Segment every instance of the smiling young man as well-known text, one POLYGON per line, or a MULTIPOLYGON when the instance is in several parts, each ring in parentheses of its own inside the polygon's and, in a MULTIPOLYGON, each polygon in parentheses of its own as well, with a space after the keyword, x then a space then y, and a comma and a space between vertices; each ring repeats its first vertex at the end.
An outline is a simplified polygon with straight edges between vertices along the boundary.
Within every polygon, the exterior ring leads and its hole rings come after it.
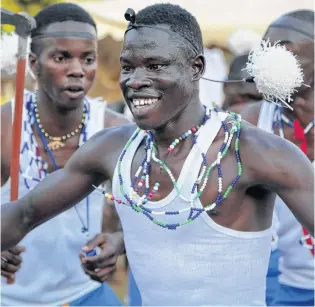
MULTIPOLYGON (((206 305, 265 306, 265 286, 271 239, 271 224, 275 194, 280 195, 292 211, 306 228, 312 231, 314 225, 313 214, 313 168, 308 159, 291 143, 241 121, 239 117, 205 109, 199 101, 199 81, 205 69, 201 33, 197 20, 188 12, 177 5, 167 4, 157 4, 141 10, 127 28, 121 54, 121 72, 120 85, 126 101, 135 119, 135 124, 105 130, 97 134, 76 152, 63 169, 53 173, 28 194, 19 200, 2 206, 2 248, 7 249, 15 245, 32 229, 73 206, 93 191, 94 187, 109 179, 113 182, 113 196, 104 194, 115 201, 117 211, 122 225, 125 245, 117 249, 117 253, 123 253, 125 247, 130 265, 141 294, 143 305, 206 305)), ((94 261, 94 257, 85 257, 84 262, 94 261)), ((91 242, 87 248, 97 245, 91 242)))
MULTIPOLYGON (((38 27, 31 33, 32 39, 30 61, 31 68, 37 79, 38 89, 36 93, 25 92, 24 102, 20 164, 21 169, 19 191, 19 197, 23 196, 49 174, 63 167, 76 150, 94 134, 106 127, 127 123, 123 117, 107 109, 105 103, 91 100, 86 95, 93 84, 97 67, 97 39, 96 26, 89 14, 75 4, 62 3, 47 7, 34 16, 38 27)), ((120 305, 119 301, 108 284, 101 284, 92 280, 82 270, 79 255, 82 246, 87 240, 87 231, 93 236, 101 232, 102 212, 104 201, 102 196, 94 192, 73 208, 54 218, 28 235, 16 246, 9 250, 1 252, 1 273, 2 277, 1 300, 2 305, 72 305, 120 305)), ((14 110, 14 101, 3 106, 1 110, 1 203, 9 201, 10 189, 10 165, 12 134, 12 110, 14 110)), ((48 201, 47 205, 52 209, 54 205, 48 201)))

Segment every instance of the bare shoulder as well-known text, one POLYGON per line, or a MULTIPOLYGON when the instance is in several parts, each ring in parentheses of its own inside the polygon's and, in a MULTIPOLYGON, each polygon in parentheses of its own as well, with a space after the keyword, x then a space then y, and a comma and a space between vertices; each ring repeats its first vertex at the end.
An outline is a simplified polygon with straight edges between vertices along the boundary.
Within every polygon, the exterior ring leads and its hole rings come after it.
POLYGON ((130 123, 126 125, 117 126, 106 128, 97 133, 92 137, 90 138, 86 144, 90 143, 93 148, 98 149, 102 149, 110 147, 110 148, 115 149, 121 148, 122 149, 137 127, 134 123, 130 123))
POLYGON ((243 166, 246 170, 250 178, 253 185, 258 184, 263 184, 271 187, 277 185, 286 184, 291 187, 297 179, 298 174, 303 170, 307 172, 313 169, 312 165, 302 151, 294 144, 276 135, 264 131, 243 120, 242 123, 240 142, 240 155, 243 166))
POLYGON ((256 126, 257 126, 261 107, 262 106, 262 102, 260 101, 261 102, 253 103, 249 104, 242 110, 241 115, 243 119, 256 126))
POLYGON ((111 177, 119 156, 131 136, 136 129, 136 124, 128 124, 128 125, 106 128, 96 134, 92 137, 82 146, 78 149, 67 163, 67 167, 84 168, 84 172, 88 172, 99 173, 106 176, 106 178, 111 177))
POLYGON ((113 127, 122 125, 129 124, 132 122, 123 115, 115 111, 108 108, 106 108, 105 113, 105 128, 113 127))

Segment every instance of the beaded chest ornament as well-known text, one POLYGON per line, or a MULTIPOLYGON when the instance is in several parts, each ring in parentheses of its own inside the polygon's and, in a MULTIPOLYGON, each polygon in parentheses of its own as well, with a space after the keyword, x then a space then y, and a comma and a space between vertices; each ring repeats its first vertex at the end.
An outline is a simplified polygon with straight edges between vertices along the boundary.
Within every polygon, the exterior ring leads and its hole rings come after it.
MULTIPOLYGON (((191 188, 190 196, 188 198, 183 195, 173 174, 165 162, 160 160, 157 156, 157 150, 151 131, 145 131, 145 149, 146 153, 143 160, 131 181, 128 194, 121 172, 122 162, 126 153, 130 146, 140 133, 141 129, 136 130, 125 146, 119 158, 118 164, 117 168, 121 194, 124 195, 124 201, 117 199, 112 195, 96 187, 99 190, 109 199, 119 204, 125 205, 130 207, 135 211, 144 215, 157 225, 169 229, 173 230, 190 223, 196 219, 203 212, 211 211, 224 200, 226 199, 242 174, 242 166, 239 151, 239 142, 241 127, 241 119, 239 115, 231 113, 227 116, 232 128, 229 128, 226 120, 221 120, 221 125, 225 134, 223 143, 217 155, 216 159, 212 164, 208 165, 206 159, 206 153, 201 151, 202 160, 202 164, 199 176, 191 188), (170 178, 178 196, 190 205, 178 211, 156 211, 148 208, 144 205, 153 199, 159 188, 160 182, 156 181, 151 190, 149 185, 150 177, 150 170, 153 162, 158 164, 170 178), (223 180, 221 166, 221 161, 227 154, 233 139, 235 137, 234 149, 237 166, 237 175, 231 184, 223 192, 223 180), (215 202, 202 208, 198 208, 194 207, 194 202, 201 197, 206 187, 209 176, 214 168, 217 168, 218 178, 218 192, 215 202), (187 217, 184 221, 170 224, 155 218, 154 216, 161 215, 171 215, 175 216, 187 212, 187 217), (144 190, 143 196, 139 196, 137 201, 135 201, 137 194, 140 190, 144 190), (199 186, 199 191, 196 190, 199 186), (139 178, 138 184, 136 185, 139 178)), ((190 129, 180 137, 174 140, 168 148, 169 153, 183 140, 191 136, 193 137, 193 146, 198 146, 198 138, 200 131, 210 118, 214 111, 218 117, 218 111, 215 109, 210 110, 205 107, 205 115, 201 126, 195 126, 190 129)))

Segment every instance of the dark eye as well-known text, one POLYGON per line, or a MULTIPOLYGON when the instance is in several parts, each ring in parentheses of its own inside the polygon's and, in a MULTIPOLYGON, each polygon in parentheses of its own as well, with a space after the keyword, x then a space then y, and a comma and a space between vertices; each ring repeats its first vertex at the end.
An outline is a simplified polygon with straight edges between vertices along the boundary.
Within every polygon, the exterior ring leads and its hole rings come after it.
POLYGON ((161 64, 151 64, 153 65, 149 65, 149 69, 152 70, 158 70, 162 68, 164 66, 161 64))
POLYGON ((95 62, 95 58, 93 57, 89 57, 85 59, 85 63, 89 65, 93 64, 95 62))
POLYGON ((56 56, 54 56, 54 61, 58 63, 60 63, 60 62, 64 61, 65 57, 60 55, 56 56))
POLYGON ((122 65, 122 67, 121 65, 122 71, 126 72, 130 72, 132 70, 131 66, 126 65, 122 65))

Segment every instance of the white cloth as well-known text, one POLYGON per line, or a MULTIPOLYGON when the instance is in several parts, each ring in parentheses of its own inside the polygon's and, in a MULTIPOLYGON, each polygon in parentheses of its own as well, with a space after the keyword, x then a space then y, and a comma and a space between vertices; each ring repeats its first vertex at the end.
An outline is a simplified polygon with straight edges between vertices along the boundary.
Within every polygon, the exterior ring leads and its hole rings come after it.
MULTIPOLYGON (((34 306, 43 305, 61 305, 72 301, 98 288, 100 284, 91 280, 82 270, 79 258, 79 252, 86 242, 86 237, 81 231, 82 225, 75 209, 73 207, 31 231, 19 244, 25 246, 26 250, 22 255, 23 261, 21 268, 16 274, 16 279, 14 285, 7 285, 5 279, 2 277, 1 301, 2 305, 34 306)), ((30 163, 33 154, 25 146, 31 147, 31 128, 27 106, 31 93, 26 91, 24 102, 21 149, 20 166, 23 174, 20 174, 19 197, 21 197, 38 184, 24 176, 28 175, 39 179, 39 172, 44 177, 44 172, 39 170, 42 164, 30 163)), ((104 128, 104 115, 106 104, 95 101, 87 101, 90 111, 87 121, 87 139, 104 128)), ((103 196, 94 191, 89 197, 89 205, 90 235, 93 236, 101 232, 102 211, 104 202, 103 196)), ((1 204, 8 202, 10 196, 10 180, 1 188, 1 204)), ((76 206, 85 224, 87 220, 86 207, 86 200, 83 200, 76 206)))
MULTIPOLYGON (((125 244, 129 263, 142 298, 143 305, 158 306, 166 305, 171 306, 177 305, 194 306, 207 305, 246 306, 265 306, 265 288, 267 269, 270 253, 271 228, 258 232, 245 232, 232 230, 217 224, 204 212, 191 223, 175 230, 168 230, 153 223, 145 215, 136 212, 129 207, 122 205, 115 205, 123 227, 125 244)), ((198 139, 198 146, 194 146, 186 159, 178 180, 178 184, 183 195, 189 197, 192 185, 196 181, 202 162, 200 151, 207 152, 221 126, 219 115, 213 114, 211 118, 201 130, 198 139)), ((131 162, 144 136, 143 130, 131 144, 122 161, 121 169, 124 187, 128 196, 131 182, 131 162)), ((157 211, 177 211, 190 205, 178 196, 174 188, 171 193, 163 199, 155 202, 149 202, 144 206, 157 211)), ((159 215, 154 217, 160 220, 171 223, 177 223, 185 220, 188 216, 189 212, 177 215, 159 215)), ((117 166, 113 180, 113 194, 116 199, 125 200, 120 188, 117 166)), ((194 202, 197 208, 203 208, 199 200, 194 202)), ((226 117, 225 113, 220 113, 222 120, 226 117)), ((135 200, 140 197, 136 195, 135 200)))

